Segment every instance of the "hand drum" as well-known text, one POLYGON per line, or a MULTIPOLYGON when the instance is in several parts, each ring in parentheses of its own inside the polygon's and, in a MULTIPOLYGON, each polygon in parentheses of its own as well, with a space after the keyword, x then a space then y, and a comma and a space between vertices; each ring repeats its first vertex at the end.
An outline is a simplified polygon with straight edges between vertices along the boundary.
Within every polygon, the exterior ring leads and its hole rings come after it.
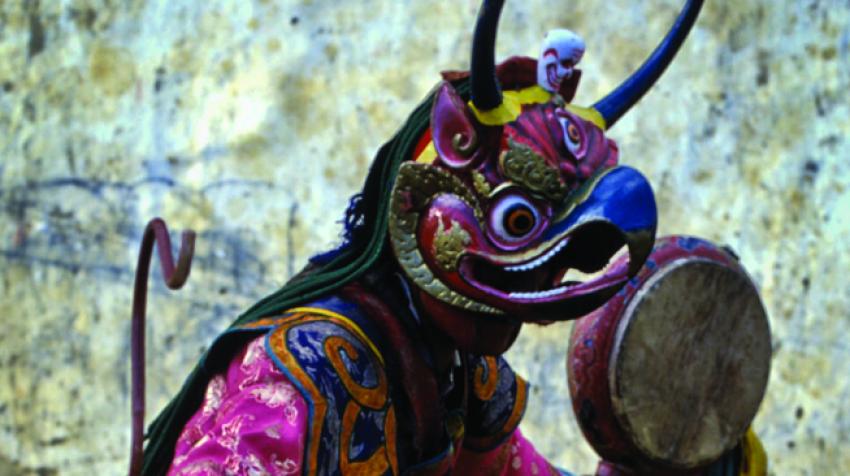
POLYGON ((767 385, 771 353, 770 333, 766 314, 753 283, 732 254, 708 242, 696 238, 673 236, 659 239, 642 271, 603 307, 576 322, 571 336, 567 364, 572 405, 584 435, 604 460, 659 474, 668 470, 687 470, 707 465, 740 442, 757 411, 767 385))

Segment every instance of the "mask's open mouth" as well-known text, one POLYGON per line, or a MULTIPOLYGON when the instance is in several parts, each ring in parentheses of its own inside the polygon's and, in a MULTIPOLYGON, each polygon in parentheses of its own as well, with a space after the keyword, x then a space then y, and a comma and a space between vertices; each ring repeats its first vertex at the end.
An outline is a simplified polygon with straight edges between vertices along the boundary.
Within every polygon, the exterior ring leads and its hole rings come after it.
POLYGON ((459 273, 471 285, 502 300, 520 304, 551 303, 566 299, 589 294, 620 284, 628 278, 629 259, 615 259, 624 253, 628 254, 627 243, 622 232, 613 225, 603 222, 593 222, 581 226, 567 235, 544 245, 532 256, 519 258, 515 255, 468 254, 461 259, 459 273))

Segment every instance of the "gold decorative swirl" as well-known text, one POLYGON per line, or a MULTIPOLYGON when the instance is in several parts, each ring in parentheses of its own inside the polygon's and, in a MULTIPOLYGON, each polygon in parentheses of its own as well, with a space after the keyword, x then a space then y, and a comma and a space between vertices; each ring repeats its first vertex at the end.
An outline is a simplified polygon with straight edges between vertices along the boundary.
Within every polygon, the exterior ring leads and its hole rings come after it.
POLYGON ((498 370, 498 363, 495 357, 490 356, 486 356, 483 361, 476 366, 474 373, 474 383, 473 390, 477 398, 482 401, 489 401, 493 396, 497 388, 499 375, 498 370))
POLYGON ((452 220, 450 229, 446 232, 441 219, 438 223, 438 228, 435 239, 433 243, 433 251, 438 265, 443 269, 449 272, 457 271, 458 261, 465 248, 470 242, 470 236, 456 221, 452 220))
POLYGON ((530 191, 535 192, 554 202, 560 202, 566 195, 568 191, 567 187, 560 179, 560 172, 557 167, 547 163, 544 157, 538 154, 528 146, 511 140, 508 149, 501 154, 499 164, 502 172, 506 178, 530 191))
POLYGON ((341 474, 362 475, 384 474, 388 469, 397 467, 397 463, 392 464, 391 460, 395 455, 387 455, 388 451, 386 446, 382 446, 365 460, 361 461, 352 461, 350 457, 349 450, 356 420, 360 412, 360 407, 355 402, 351 401, 347 405, 344 411, 341 423, 339 446, 339 466, 341 474))
POLYGON ((343 360, 340 350, 344 350, 350 360, 356 360, 360 357, 355 347, 343 337, 333 335, 326 338, 324 345, 324 349, 329 361, 339 377, 341 382, 352 397, 359 405, 374 410, 380 410, 386 405, 388 394, 388 384, 386 376, 382 368, 375 372, 378 381, 376 386, 372 388, 363 386, 356 382, 349 372, 343 360))
POLYGON ((493 189, 483 174, 476 170, 472 170, 471 174, 473 181, 473 185, 477 193, 483 197, 487 197, 493 189))
POLYGON ((468 298, 452 290, 435 277, 424 260, 419 249, 416 235, 419 216, 433 197, 442 193, 453 194, 457 196, 471 207, 479 222, 483 222, 483 213, 477 199, 471 189, 458 178, 439 168, 429 164, 408 162, 401 165, 393 187, 389 217, 389 231, 392 245, 400 264, 408 277, 419 287, 435 298, 454 306, 471 311, 503 315, 503 311, 468 298))

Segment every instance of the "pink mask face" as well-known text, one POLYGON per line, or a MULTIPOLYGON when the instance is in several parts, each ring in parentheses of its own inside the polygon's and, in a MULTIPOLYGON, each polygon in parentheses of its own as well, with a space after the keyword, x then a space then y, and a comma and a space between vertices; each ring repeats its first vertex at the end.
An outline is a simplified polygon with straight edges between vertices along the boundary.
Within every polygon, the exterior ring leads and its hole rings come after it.
POLYGON ((580 61, 585 51, 584 41, 576 34, 568 30, 560 29, 550 31, 545 37, 538 62, 537 79, 540 86, 551 92, 557 92, 562 81, 570 77, 573 73, 574 68, 580 61))
POLYGON ((526 321, 574 318, 611 296, 642 263, 642 251, 630 252, 629 267, 609 268, 610 259, 619 249, 642 250, 651 244, 655 221, 651 215, 639 228, 639 235, 618 228, 621 218, 608 212, 638 203, 655 213, 649 185, 636 172, 617 167, 617 145, 597 126, 565 109, 557 102, 524 106, 518 118, 498 128, 482 126, 448 82, 438 89, 432 112, 431 133, 437 157, 431 162, 407 162, 401 166, 393 189, 389 225, 391 241, 399 263, 412 282, 431 297, 453 307, 484 314, 507 314, 526 321), (568 272, 571 268, 585 274, 573 279, 568 272), (640 189, 642 196, 624 196, 640 189))

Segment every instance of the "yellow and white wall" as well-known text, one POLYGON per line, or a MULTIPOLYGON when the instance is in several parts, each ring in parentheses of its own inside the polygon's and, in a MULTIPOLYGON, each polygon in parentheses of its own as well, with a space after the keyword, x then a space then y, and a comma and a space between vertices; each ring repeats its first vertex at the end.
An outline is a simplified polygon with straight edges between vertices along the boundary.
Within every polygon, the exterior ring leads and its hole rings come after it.
MULTIPOLYGON (((311 255, 336 244, 346 198, 359 189, 373 154, 436 82, 441 69, 466 69, 477 0, 382 0, 338 2, 329 0, 190 1, 13 0, 0 2, 0 475, 119 474, 126 470, 129 441, 129 314, 133 269, 142 228, 150 217, 163 216, 175 232, 188 227, 198 231, 197 254, 188 286, 173 294, 162 285, 155 265, 149 300, 148 355, 148 414, 150 419, 177 389, 200 353, 240 310, 284 283, 311 255)), ((850 161, 850 6, 839 0, 708 2, 680 56, 653 91, 609 133, 619 142, 623 162, 646 172, 657 192, 661 234, 691 233, 733 246, 760 287, 771 318, 775 352, 768 395, 754 425, 770 454, 772 475, 850 475, 850 316, 850 161)), ((588 45, 577 103, 591 104, 628 75, 660 40, 683 2, 678 0, 507 1, 498 40, 498 55, 535 54, 547 28, 568 27, 583 35, 588 45)), ((535 386, 522 430, 554 461, 577 472, 591 473, 597 460, 579 434, 569 405, 564 364, 569 324, 526 330, 508 357, 535 386)))

